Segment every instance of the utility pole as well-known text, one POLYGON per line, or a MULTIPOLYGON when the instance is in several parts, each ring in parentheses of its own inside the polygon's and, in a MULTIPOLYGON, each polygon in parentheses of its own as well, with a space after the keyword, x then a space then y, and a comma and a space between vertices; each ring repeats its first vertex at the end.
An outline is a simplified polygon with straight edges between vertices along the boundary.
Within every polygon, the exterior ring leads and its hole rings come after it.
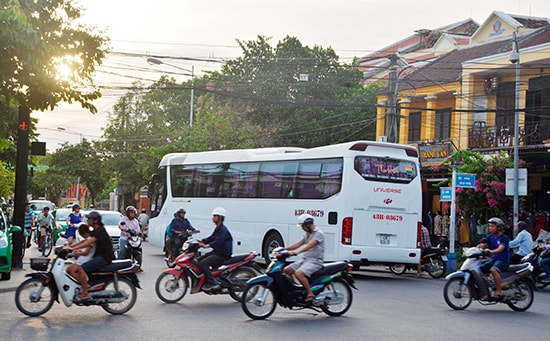
POLYGON ((16 171, 15 188, 13 225, 21 227, 21 232, 13 232, 13 268, 22 268, 23 251, 24 243, 24 234, 25 206, 27 199, 27 184, 28 166, 29 144, 30 116, 30 110, 27 106, 19 105, 19 118, 16 161, 16 171))
POLYGON ((397 64, 398 58, 397 54, 393 54, 390 58, 388 93, 387 103, 386 110, 385 130, 387 138, 387 142, 393 143, 397 143, 397 127, 398 123, 397 106, 397 72, 398 66, 397 64))

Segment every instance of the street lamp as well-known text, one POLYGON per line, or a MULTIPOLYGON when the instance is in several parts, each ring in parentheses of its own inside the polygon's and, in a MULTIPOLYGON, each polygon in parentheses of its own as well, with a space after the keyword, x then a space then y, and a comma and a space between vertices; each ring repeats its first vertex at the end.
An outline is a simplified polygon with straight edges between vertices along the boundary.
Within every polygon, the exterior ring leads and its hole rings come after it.
POLYGON ((514 233, 517 227, 519 212, 519 145, 519 108, 520 86, 520 57, 517 29, 513 34, 513 49, 508 58, 511 63, 515 64, 515 104, 514 127, 514 170, 513 193, 513 223, 514 233))
POLYGON ((194 95, 194 66, 191 67, 191 70, 177 66, 177 65, 170 64, 162 61, 162 60, 155 58, 147 58, 147 62, 151 65, 162 65, 162 64, 166 65, 191 73, 191 94, 190 103, 189 124, 190 128, 192 128, 193 124, 193 117, 194 95))

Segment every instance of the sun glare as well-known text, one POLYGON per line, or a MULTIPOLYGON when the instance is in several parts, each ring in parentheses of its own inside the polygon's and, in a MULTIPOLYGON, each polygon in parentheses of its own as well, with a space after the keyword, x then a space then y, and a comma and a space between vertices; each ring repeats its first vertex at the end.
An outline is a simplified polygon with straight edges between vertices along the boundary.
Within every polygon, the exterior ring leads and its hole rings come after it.
POLYGON ((76 77, 75 70, 79 68, 79 64, 78 58, 71 56, 66 56, 57 59, 54 64, 55 66, 55 70, 57 78, 64 81, 74 81, 75 75, 76 77))
POLYGON ((70 79, 72 72, 72 70, 70 66, 66 64, 58 64, 56 67, 57 74, 59 78, 64 79, 70 79))

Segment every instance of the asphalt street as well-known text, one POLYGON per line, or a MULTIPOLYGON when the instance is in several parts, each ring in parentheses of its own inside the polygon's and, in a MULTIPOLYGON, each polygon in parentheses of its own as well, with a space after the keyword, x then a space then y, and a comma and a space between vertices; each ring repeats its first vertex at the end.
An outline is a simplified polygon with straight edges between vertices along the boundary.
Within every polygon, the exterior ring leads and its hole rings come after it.
POLYGON ((445 279, 416 278, 412 272, 399 276, 392 274, 383 267, 372 268, 354 273, 358 290, 353 290, 354 299, 351 309, 342 317, 332 317, 309 310, 291 311, 278 306, 270 318, 263 321, 252 321, 242 311, 240 305, 228 296, 211 296, 201 293, 193 295, 187 294, 179 303, 165 304, 157 298, 154 288, 156 279, 165 267, 160 249, 144 244, 144 272, 139 274, 143 290, 138 290, 138 299, 134 308, 125 315, 115 316, 108 314, 99 307, 68 307, 55 303, 52 309, 41 317, 31 318, 20 313, 15 306, 13 290, 30 270, 27 263, 24 270, 15 271, 10 282, 1 282, 0 301, 0 327, 1 339, 8 340, 136 340, 165 340, 188 339, 213 340, 278 340, 282 339, 323 340, 339 339, 414 340, 436 339, 441 340, 463 340, 467 338, 490 340, 508 340, 544 338, 550 331, 548 322, 550 301, 550 288, 535 292, 535 302, 527 312, 518 313, 501 304, 486 307, 474 301, 466 311, 454 311, 447 306, 442 295, 445 279))

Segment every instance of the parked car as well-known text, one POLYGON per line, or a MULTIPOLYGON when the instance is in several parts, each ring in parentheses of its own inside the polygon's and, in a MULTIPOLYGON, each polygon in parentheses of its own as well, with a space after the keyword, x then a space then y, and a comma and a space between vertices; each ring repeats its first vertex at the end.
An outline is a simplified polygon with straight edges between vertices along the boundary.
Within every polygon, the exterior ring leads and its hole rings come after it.
MULTIPOLYGON (((0 208, 0 276, 2 280, 8 280, 11 278, 12 256, 13 249, 12 242, 12 228, 9 224, 7 217, 4 212, 0 208)), ((20 228, 18 227, 13 227, 14 230, 16 228, 20 230, 20 228)))
POLYGON ((48 206, 50 208, 50 212, 54 212, 54 211, 56 207, 51 201, 45 200, 31 200, 29 202, 33 211, 37 214, 42 211, 42 210, 44 206, 48 206))

